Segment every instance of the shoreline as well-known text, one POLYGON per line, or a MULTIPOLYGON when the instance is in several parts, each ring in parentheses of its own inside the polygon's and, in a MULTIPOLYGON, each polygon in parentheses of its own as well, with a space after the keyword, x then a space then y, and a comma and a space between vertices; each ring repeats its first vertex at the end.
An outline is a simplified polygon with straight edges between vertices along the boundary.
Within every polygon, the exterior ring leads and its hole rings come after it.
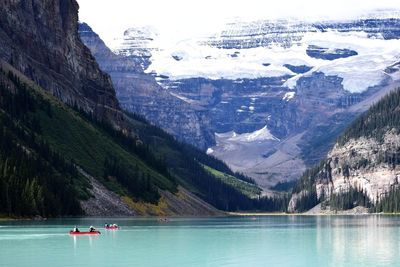
POLYGON ((233 216, 239 216, 248 217, 255 216, 253 217, 272 216, 359 216, 374 215, 374 216, 378 215, 382 215, 386 216, 390 215, 395 216, 400 216, 400 213, 344 213, 344 211, 339 211, 335 213, 334 212, 328 213, 306 213, 308 212, 301 213, 279 213, 257 212, 229 212, 228 215, 233 216))
POLYGON ((176 219, 182 218, 189 219, 196 219, 232 217, 274 217, 283 216, 305 216, 309 217, 316 216, 314 217, 325 216, 344 216, 342 217, 351 216, 375 216, 379 215, 388 216, 400 216, 400 213, 359 213, 355 214, 343 213, 320 213, 316 214, 302 213, 280 213, 246 212, 230 212, 225 215, 221 216, 133 216, 129 217, 123 216, 91 216, 69 217, 70 216, 63 217, 47 218, 40 220, 32 218, 20 218, 0 217, 0 222, 15 221, 41 221, 63 219, 102 219, 106 218, 113 219, 161 219, 159 218, 176 219))
POLYGON ((0 217, 0 222, 7 221, 21 220, 25 220, 22 218, 18 218, 4 217, 0 217))

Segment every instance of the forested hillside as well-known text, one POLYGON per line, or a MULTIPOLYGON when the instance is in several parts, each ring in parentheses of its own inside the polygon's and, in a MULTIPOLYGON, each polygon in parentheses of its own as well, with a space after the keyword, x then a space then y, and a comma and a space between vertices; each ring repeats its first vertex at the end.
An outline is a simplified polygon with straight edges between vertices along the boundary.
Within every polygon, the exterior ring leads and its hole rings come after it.
POLYGON ((72 162, 66 159, 51 148, 39 135, 42 131, 39 121, 32 114, 41 112, 47 116, 52 116, 52 108, 48 101, 39 101, 34 97, 25 84, 21 83, 17 76, 10 72, 6 74, 3 69, 0 74, 0 157, 0 214, 21 216, 40 215, 45 216, 66 214, 75 215, 83 213, 77 200, 88 197, 85 189, 88 185, 80 176, 72 162))
POLYGON ((231 181, 221 179, 209 169, 251 185, 252 180, 240 174, 233 173, 224 163, 191 146, 179 142, 159 128, 151 125, 136 115, 126 114, 125 123, 133 129, 130 133, 117 130, 106 120, 100 121, 92 115, 78 108, 70 108, 45 92, 11 67, 3 63, 0 87, 1 97, 2 147, 1 154, 0 213, 4 215, 29 216, 36 215, 49 216, 82 214, 79 202, 90 197, 88 191, 90 184, 75 167, 78 166, 98 179, 109 189, 122 196, 129 196, 132 200, 156 204, 160 199, 159 189, 176 193, 179 184, 188 189, 207 202, 222 210, 234 211, 239 210, 285 210, 288 198, 258 198, 256 194, 252 197, 235 188, 231 181))
MULTIPOLYGON (((44 1, 5 1, 0 4, 0 118, 1 137, 0 166, 0 216, 30 216, 39 215, 45 217, 89 213, 87 203, 95 203, 101 207, 99 188, 112 194, 117 205, 122 204, 133 210, 148 206, 154 207, 151 212, 133 212, 128 214, 158 215, 167 212, 161 208, 168 205, 168 211, 175 215, 183 215, 187 210, 180 208, 184 202, 189 207, 191 215, 198 215, 195 210, 202 207, 214 214, 216 208, 229 211, 244 210, 285 210, 288 198, 260 198, 261 192, 251 179, 230 170, 226 164, 189 145, 181 143, 162 130, 151 125, 136 115, 122 113, 110 76, 103 72, 89 50, 82 42, 78 33, 78 5, 75 0, 65 1, 44 1)), ((102 199, 107 202, 114 200, 102 199)))
POLYGON ((374 105, 351 124, 343 133, 338 140, 339 144, 343 144, 352 139, 356 139, 362 137, 370 138, 371 137, 382 141, 384 136, 389 130, 394 130, 396 134, 400 134, 400 89, 397 89, 385 97, 380 101, 374 105))

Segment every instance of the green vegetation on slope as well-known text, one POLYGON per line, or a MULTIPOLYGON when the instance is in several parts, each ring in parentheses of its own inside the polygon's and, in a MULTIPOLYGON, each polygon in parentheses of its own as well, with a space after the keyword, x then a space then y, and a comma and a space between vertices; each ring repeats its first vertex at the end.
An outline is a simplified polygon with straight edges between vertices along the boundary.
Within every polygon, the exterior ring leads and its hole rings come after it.
POLYGON ((73 164, 57 153, 43 140, 38 136, 41 131, 40 124, 32 114, 41 111, 50 114, 50 106, 44 101, 39 101, 29 93, 28 88, 11 72, 7 74, 1 70, 0 75, 0 215, 13 216, 31 216, 35 215, 48 216, 53 216, 66 214, 73 215, 81 214, 81 209, 78 200, 86 198, 88 194, 85 189, 88 185, 84 179, 79 174, 73 164))
POLYGON ((288 193, 278 197, 267 197, 253 198, 246 194, 231 183, 228 183, 219 177, 214 177, 216 172, 231 176, 233 181, 237 184, 243 181, 250 187, 254 182, 253 180, 240 174, 232 172, 225 163, 205 153, 190 145, 181 143, 159 128, 148 124, 144 119, 137 115, 133 114, 126 114, 129 118, 141 140, 149 146, 150 150, 154 152, 157 157, 162 158, 168 167, 171 173, 175 175, 180 183, 207 202, 222 210, 234 211, 247 210, 272 211, 286 211, 289 198, 288 193), (204 168, 204 165, 213 170, 214 174, 204 168))
POLYGON ((121 181, 121 176, 112 176, 116 173, 108 173, 106 167, 107 161, 112 157, 115 162, 118 162, 118 168, 127 180, 134 180, 135 186, 133 197, 146 201, 157 202, 159 197, 156 187, 174 192, 176 191, 176 184, 173 177, 169 176, 167 172, 163 175, 156 171, 147 161, 156 162, 155 158, 146 159, 151 156, 151 152, 147 150, 145 146, 133 138, 124 136, 105 123, 102 124, 89 116, 64 108, 56 108, 51 118, 42 113, 38 119, 41 123, 43 134, 46 140, 68 159, 72 159, 80 166, 90 173, 98 178, 104 178, 103 183, 111 189, 121 194, 127 193, 115 183, 112 177, 117 178, 118 183, 126 187, 127 183, 121 181))
MULTIPOLYGON (((70 108, 45 92, 22 75, 12 70, 9 75, 14 77, 12 82, 3 71, 3 82, 13 84, 12 89, 7 84, 1 88, 2 95, 18 92, 23 92, 37 108, 23 112, 24 121, 12 116, 10 122, 23 128, 30 136, 46 145, 54 155, 59 155, 60 160, 71 167, 70 173, 60 172, 60 179, 64 184, 58 187, 67 190, 70 199, 62 199, 56 204, 63 206, 65 201, 66 208, 56 212, 48 211, 39 214, 46 216, 53 216, 80 213, 79 200, 89 197, 86 189, 90 186, 87 181, 75 168, 75 164, 101 181, 105 186, 121 195, 131 196, 134 200, 155 203, 160 200, 159 189, 177 192, 177 186, 180 184, 193 192, 202 199, 220 209, 232 211, 245 210, 281 211, 286 208, 288 198, 253 198, 260 192, 251 179, 240 174, 234 173, 221 161, 189 145, 181 143, 162 130, 149 124, 138 116, 129 114, 125 118, 125 123, 134 131, 133 135, 117 131, 106 121, 100 121, 94 116, 76 108, 70 108), (207 171, 202 165, 209 167, 207 171)), ((24 184, 18 185, 21 192, 23 187, 32 188, 31 192, 38 192, 36 180, 28 175, 24 184)), ((1 108, 6 116, 12 113, 6 108, 8 101, 3 101, 1 108)), ((43 181, 42 189, 51 191, 56 195, 60 193, 55 189, 47 188, 47 183, 43 181)), ((21 103, 14 103, 9 109, 19 112, 21 103)), ((8 215, 16 214, 15 209, 12 208, 2 212, 8 215)), ((22 211, 17 214, 30 216, 39 213, 34 209, 33 214, 22 211)), ((33 153, 27 152, 25 156, 35 158, 34 154, 41 154, 35 149, 33 153)), ((21 146, 22 140, 16 140, 16 146, 21 146)), ((49 162, 49 168, 54 168, 53 163, 49 162)), ((40 193, 32 193, 37 195, 39 200, 40 193)), ((11 136, 17 135, 14 131, 11 136)), ((9 173, 7 179, 11 179, 9 173)))
MULTIPOLYGON (((23 113, 25 120, 17 122, 15 117, 10 120, 28 129, 29 134, 47 145, 52 152, 60 154, 63 161, 70 162, 71 166, 77 165, 97 178, 110 189, 121 195, 128 195, 137 200, 153 203, 157 203, 159 199, 158 189, 168 190, 176 193, 178 183, 188 188, 206 201, 223 210, 246 210, 259 208, 260 204, 242 193, 231 184, 227 184, 205 170, 200 163, 206 164, 215 170, 237 176, 238 178, 247 179, 243 175, 235 174, 222 162, 191 146, 178 142, 159 128, 150 125, 136 116, 132 118, 127 118, 137 137, 135 138, 126 135, 110 126, 108 122, 100 121, 80 110, 70 108, 53 97, 43 92, 43 90, 30 82, 24 76, 17 74, 13 82, 15 89, 10 90, 9 86, 2 86, 2 95, 12 91, 21 92, 31 98, 30 102, 39 107, 23 113)), ((64 181, 72 181, 71 198, 76 204, 81 199, 88 197, 86 189, 89 185, 85 179, 73 168, 74 172, 70 175, 62 174, 60 179, 64 181)), ((63 210, 59 212, 40 213, 45 216, 49 216, 61 214, 75 214, 69 210, 63 210)), ((10 101, 3 101, 2 109, 7 116, 11 112, 4 107, 10 101)), ((15 103, 9 107, 13 110, 20 111, 20 103, 15 103)), ((3 80, 10 83, 8 77, 3 72, 3 80)), ((11 209, 3 213, 11 214, 15 213, 15 209, 11 209)), ((73 211, 82 212, 77 204, 73 211)), ((20 215, 32 215, 22 211, 20 215)), ((16 144, 21 145, 20 139, 16 144)), ((69 186, 60 186, 66 188, 69 186)))
POLYGON ((212 174, 214 176, 222 181, 227 184, 237 189, 241 192, 247 196, 251 198, 255 198, 260 196, 262 190, 257 186, 254 184, 249 183, 239 179, 233 176, 214 169, 203 164, 202 165, 205 170, 212 174))
MULTIPOLYGON (((35 191, 52 190, 54 195, 63 197, 62 189, 68 191, 69 199, 62 199, 55 201, 45 199, 38 202, 53 203, 61 208, 56 211, 48 209, 42 212, 35 208, 30 211, 27 207, 22 210, 8 204, 7 200, 0 198, 0 206, 8 206, 0 212, 9 215, 27 216, 37 214, 49 216, 72 214, 77 214, 81 212, 78 201, 89 196, 85 189, 90 185, 76 170, 74 164, 79 166, 102 181, 108 188, 122 195, 128 195, 135 199, 153 203, 157 202, 159 198, 158 188, 173 192, 177 192, 177 185, 174 177, 170 175, 164 164, 152 154, 148 148, 136 139, 124 135, 106 123, 97 121, 89 115, 69 108, 53 97, 45 93, 39 88, 26 81, 26 78, 17 73, 1 71, 0 106, 3 116, 0 124, 4 131, 9 132, 8 136, 14 138, 11 143, 16 147, 13 151, 19 149, 18 158, 27 161, 36 161, 40 163, 30 164, 37 167, 43 164, 47 167, 46 174, 38 173, 42 176, 48 175, 46 179, 36 178, 34 170, 26 170, 22 182, 17 184, 18 190, 11 191, 1 183, 2 189, 7 191, 4 195, 16 197, 23 191, 23 187, 37 188, 37 183, 41 189, 31 189, 35 191), (56 155, 63 164, 69 164, 71 170, 51 170, 57 167, 57 163, 47 159, 44 153, 51 154, 53 159, 56 155), (60 176, 59 180, 65 183, 51 189, 49 181, 55 182, 56 175, 60 176), (21 138, 21 133, 26 135, 33 140, 28 143, 21 138), (69 202, 74 202, 74 208, 68 209, 62 207, 69 202), (112 157, 115 166, 109 165, 112 157), (48 150, 41 149, 40 144, 48 150), (57 171, 59 174, 50 174, 57 171)), ((6 166, 3 175, 7 185, 20 173, 12 174, 9 170, 19 170, 21 165, 14 161, 15 167, 10 167, 7 153, 2 151, 3 162, 6 166)), ((38 199, 42 199, 41 194, 37 193, 38 199)))

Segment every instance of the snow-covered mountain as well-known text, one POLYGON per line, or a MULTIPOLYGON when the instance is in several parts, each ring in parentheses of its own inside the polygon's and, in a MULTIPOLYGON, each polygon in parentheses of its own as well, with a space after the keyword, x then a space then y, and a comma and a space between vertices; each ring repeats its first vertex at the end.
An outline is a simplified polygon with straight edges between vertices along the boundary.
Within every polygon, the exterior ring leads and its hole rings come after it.
POLYGON ((151 63, 145 71, 155 73, 170 80, 177 80, 200 77, 214 80, 221 79, 253 79, 265 77, 288 77, 284 85, 291 89, 295 87, 298 79, 316 72, 321 72, 331 76, 337 76, 343 79, 342 83, 345 90, 352 92, 364 92, 368 87, 380 84, 388 75, 385 71, 387 67, 395 63, 399 60, 398 48, 400 44, 400 19, 366 19, 352 22, 329 22, 307 23, 286 20, 274 22, 268 21, 257 21, 249 23, 235 22, 227 25, 227 30, 207 38, 200 38, 180 40, 173 46, 153 48, 163 41, 157 39, 157 35, 148 30, 131 29, 126 32, 122 41, 116 49, 117 53, 127 55, 135 55, 147 48, 151 63), (144 33, 148 33, 148 37, 143 37, 144 33))
MULTIPOLYGON (((214 133, 214 140, 207 139, 208 152, 224 160, 235 169, 250 175, 266 188, 281 180, 297 178, 307 165, 318 161, 326 152, 342 128, 384 94, 395 86, 400 78, 399 66, 400 58, 400 12, 391 12, 348 21, 320 21, 278 20, 274 21, 262 20, 247 22, 236 20, 227 24, 224 30, 206 35, 172 40, 150 28, 130 29, 116 42, 113 51, 123 57, 127 57, 141 65, 144 72, 150 74, 172 96, 185 103, 186 109, 201 110, 203 119, 208 124, 200 126, 214 133)), ((170 104, 167 110, 160 112, 172 121, 178 121, 185 116, 184 112, 171 112, 170 104)), ((187 141, 189 132, 174 131, 177 137, 187 141)), ((155 124, 159 123, 154 116, 150 118, 155 124)), ((168 129, 172 126, 159 124, 168 129)))

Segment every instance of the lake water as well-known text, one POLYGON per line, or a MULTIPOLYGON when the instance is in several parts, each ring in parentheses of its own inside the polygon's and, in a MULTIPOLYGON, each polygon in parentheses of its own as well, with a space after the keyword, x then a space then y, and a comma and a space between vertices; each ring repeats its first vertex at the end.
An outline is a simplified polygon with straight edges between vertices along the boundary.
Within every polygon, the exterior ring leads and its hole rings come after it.
POLYGON ((374 216, 280 216, 208 218, 173 218, 167 223, 159 222, 155 219, 96 219, 90 218, 49 220, 44 222, 28 221, 16 221, 0 222, 0 266, 90 266, 175 266, 280 266, 400 266, 400 216, 374 216), (116 231, 108 231, 101 229, 102 234, 98 236, 69 236, 68 231, 76 225, 85 231, 90 225, 101 227, 105 222, 119 224, 122 228, 116 231))

